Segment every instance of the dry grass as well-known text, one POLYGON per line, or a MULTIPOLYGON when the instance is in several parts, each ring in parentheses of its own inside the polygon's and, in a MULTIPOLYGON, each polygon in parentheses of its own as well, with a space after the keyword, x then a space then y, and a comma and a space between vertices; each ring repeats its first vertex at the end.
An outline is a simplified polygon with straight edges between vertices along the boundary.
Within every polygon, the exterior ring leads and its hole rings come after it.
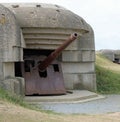
POLYGON ((120 65, 119 65, 115 63, 114 63, 106 58, 102 55, 98 53, 96 55, 96 64, 98 64, 100 66, 115 72, 120 73, 120 65))
POLYGON ((49 114, 44 112, 36 111, 28 109, 18 106, 15 105, 4 101, 0 101, 0 122, 120 122, 120 113, 113 114, 99 115, 78 115, 80 114, 76 115, 63 115, 53 114, 49 114))
MULTIPOLYGON (((15 105, 11 103, 5 102, 7 101, 0 100, 0 122, 120 122, 120 112, 108 114, 100 115, 79 115, 81 114, 71 115, 70 114, 68 115, 58 114, 48 113, 32 110, 25 108, 18 106, 20 105, 15 105)), ((114 70, 115 72, 119 72, 120 70, 120 65, 115 64, 110 61, 106 59, 103 60, 103 57, 96 55, 96 64, 100 64, 99 65, 108 69, 114 70)))

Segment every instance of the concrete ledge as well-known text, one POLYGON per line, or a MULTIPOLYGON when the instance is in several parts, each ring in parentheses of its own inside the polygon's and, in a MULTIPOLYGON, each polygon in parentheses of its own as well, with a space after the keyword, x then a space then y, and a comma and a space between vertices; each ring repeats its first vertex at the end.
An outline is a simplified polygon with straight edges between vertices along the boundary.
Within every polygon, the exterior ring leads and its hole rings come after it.
POLYGON ((45 104, 45 102, 48 103, 60 103, 58 102, 63 103, 76 103, 87 102, 93 100, 102 99, 100 98, 105 98, 104 96, 100 95, 97 94, 86 90, 73 90, 75 91, 71 91, 74 93, 70 93, 70 92, 65 95, 53 96, 27 96, 25 97, 25 101, 31 104, 39 104, 44 102, 45 104))

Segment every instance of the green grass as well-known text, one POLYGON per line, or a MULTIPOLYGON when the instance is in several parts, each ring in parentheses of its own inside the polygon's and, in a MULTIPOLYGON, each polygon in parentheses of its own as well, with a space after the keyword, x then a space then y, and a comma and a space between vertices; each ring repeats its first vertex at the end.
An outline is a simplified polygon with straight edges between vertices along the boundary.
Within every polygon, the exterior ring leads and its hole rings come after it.
POLYGON ((25 102, 23 97, 19 95, 9 93, 9 92, 1 88, 0 89, 0 100, 5 101, 12 103, 16 105, 19 105, 25 108, 27 108, 33 110, 39 111, 49 114, 58 114, 56 113, 51 110, 43 110, 40 108, 40 104, 39 107, 36 105, 29 104, 26 102, 25 102))
POLYGON ((20 96, 15 94, 11 94, 7 91, 1 88, 0 89, 0 100, 4 100, 12 103, 17 104, 24 107, 29 108, 32 106, 28 105, 25 101, 24 103, 23 97, 20 96))
POLYGON ((96 74, 97 90, 98 92, 104 94, 120 94, 120 71, 119 73, 120 69, 120 65, 118 64, 116 64, 109 60, 104 57, 105 56, 99 55, 97 53, 96 60, 96 74))
POLYGON ((96 65, 103 67, 104 67, 104 68, 117 73, 120 73, 120 65, 115 63, 114 63, 101 54, 97 53, 96 56, 96 63, 95 61, 96 65))
POLYGON ((120 74, 117 73, 104 68, 99 66, 100 65, 96 65, 96 75, 97 89, 99 93, 108 94, 120 94, 120 74))

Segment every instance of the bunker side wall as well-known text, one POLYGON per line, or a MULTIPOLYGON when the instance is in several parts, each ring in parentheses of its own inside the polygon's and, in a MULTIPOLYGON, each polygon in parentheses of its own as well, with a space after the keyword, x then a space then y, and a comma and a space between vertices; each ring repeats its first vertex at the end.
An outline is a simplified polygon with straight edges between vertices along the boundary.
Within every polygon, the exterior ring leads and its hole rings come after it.
POLYGON ((17 80, 17 78, 15 78, 15 72, 14 63, 16 62, 23 61, 23 56, 21 38, 21 30, 13 13, 7 8, 2 5, 0 5, 0 86, 9 91, 12 91, 12 93, 18 93, 17 91, 18 89, 20 94, 22 92, 19 90, 21 82, 23 85, 25 83, 22 83, 23 80, 17 80))
POLYGON ((94 35, 93 31, 91 27, 89 27, 89 33, 83 35, 78 41, 78 46, 77 50, 67 51, 63 51, 62 56, 63 63, 62 64, 64 77, 65 81, 65 85, 67 89, 86 89, 92 91, 96 91, 96 82, 95 65, 95 50, 94 39, 94 35))

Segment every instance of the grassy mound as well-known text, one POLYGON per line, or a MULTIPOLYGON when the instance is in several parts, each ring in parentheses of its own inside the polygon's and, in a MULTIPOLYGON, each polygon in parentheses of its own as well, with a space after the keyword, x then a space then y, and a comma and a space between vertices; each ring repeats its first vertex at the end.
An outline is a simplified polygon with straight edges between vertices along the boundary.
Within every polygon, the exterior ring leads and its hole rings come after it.
POLYGON ((102 55, 100 54, 96 54, 96 79, 98 92, 104 94, 120 94, 120 65, 118 64, 116 64, 106 58, 102 55))

